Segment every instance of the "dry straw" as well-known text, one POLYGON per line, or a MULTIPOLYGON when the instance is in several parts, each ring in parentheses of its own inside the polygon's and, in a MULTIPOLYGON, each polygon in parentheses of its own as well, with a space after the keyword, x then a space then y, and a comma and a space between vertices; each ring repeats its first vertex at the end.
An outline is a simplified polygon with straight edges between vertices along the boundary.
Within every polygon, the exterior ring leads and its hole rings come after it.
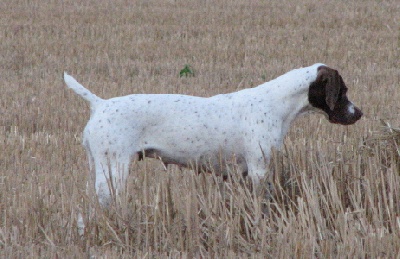
POLYGON ((116 0, 82 1, 20 1, 0 3, 0 69, 1 83, 0 112, 0 257, 8 258, 223 258, 396 258, 400 253, 399 105, 399 10, 398 1, 265 1, 229 0, 215 1, 132 1, 116 0), (362 108, 365 116, 353 126, 345 127, 329 124, 321 115, 312 115, 294 122, 281 151, 274 152, 269 171, 275 185, 275 199, 271 204, 271 217, 262 218, 260 201, 232 168, 232 177, 225 184, 214 175, 197 175, 190 171, 171 166, 165 172, 158 160, 148 160, 132 165, 127 192, 108 210, 97 210, 95 220, 90 221, 85 235, 79 236, 76 223, 78 212, 94 204, 96 199, 85 192, 89 169, 81 140, 81 133, 89 115, 89 106, 65 88, 61 75, 66 70, 99 96, 106 98, 133 93, 176 93, 209 96, 255 86, 297 67, 309 65, 318 62, 323 62, 339 70, 349 88, 349 97, 362 108), (195 71, 194 76, 180 77, 179 73, 186 64, 195 71))

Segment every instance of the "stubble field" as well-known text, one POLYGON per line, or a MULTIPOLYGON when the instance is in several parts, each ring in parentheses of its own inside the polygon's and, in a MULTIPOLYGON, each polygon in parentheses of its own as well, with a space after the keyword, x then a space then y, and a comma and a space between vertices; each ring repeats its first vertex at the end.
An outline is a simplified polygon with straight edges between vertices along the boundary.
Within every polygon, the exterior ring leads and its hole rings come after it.
POLYGON ((0 2, 0 113, 0 257, 7 258, 241 258, 395 258, 400 255, 400 162, 399 149, 400 51, 400 5, 398 1, 302 1, 191 0, 185 1, 103 0, 93 1, 19 0, 0 2), (106 211, 97 210, 97 220, 89 223, 86 233, 81 237, 76 229, 77 213, 96 201, 84 192, 89 171, 85 151, 81 144, 81 133, 89 117, 89 105, 65 87, 61 75, 65 70, 100 97, 107 98, 134 93, 175 93, 206 96, 230 92, 259 85, 295 68, 310 65, 319 61, 339 70, 349 88, 348 97, 363 110, 365 116, 354 125, 348 127, 330 124, 322 115, 314 114, 297 120, 292 126, 282 150, 274 153, 269 172, 274 174, 276 194, 270 218, 261 217, 260 202, 235 175, 224 185, 226 196, 221 198, 220 179, 211 175, 200 175, 171 166, 165 171, 159 161, 147 160, 131 166, 128 189, 116 206, 106 211), (179 77, 179 71, 189 64, 195 76, 179 77))

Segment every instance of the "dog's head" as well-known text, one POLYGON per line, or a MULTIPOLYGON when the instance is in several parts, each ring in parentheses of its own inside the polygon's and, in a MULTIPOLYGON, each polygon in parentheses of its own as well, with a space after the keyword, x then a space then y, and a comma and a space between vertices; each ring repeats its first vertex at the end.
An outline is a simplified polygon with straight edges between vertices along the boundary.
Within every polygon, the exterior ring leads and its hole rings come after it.
POLYGON ((310 104, 315 108, 322 110, 327 116, 330 122, 345 125, 349 125, 354 123, 361 118, 362 114, 361 110, 355 106, 352 102, 349 101, 346 94, 348 89, 338 71, 325 66, 318 67, 317 79, 310 85, 308 97, 310 104))

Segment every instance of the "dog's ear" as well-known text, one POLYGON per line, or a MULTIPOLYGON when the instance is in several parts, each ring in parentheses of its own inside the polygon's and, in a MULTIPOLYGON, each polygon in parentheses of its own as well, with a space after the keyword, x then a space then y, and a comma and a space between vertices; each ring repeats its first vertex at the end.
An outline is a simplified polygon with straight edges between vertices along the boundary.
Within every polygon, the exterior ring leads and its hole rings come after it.
POLYGON ((329 68, 325 66, 322 66, 318 68, 318 70, 317 81, 321 82, 325 87, 325 99, 326 103, 330 109, 330 110, 334 110, 336 102, 337 102, 339 96, 341 84, 340 76, 338 72, 336 70, 329 68))

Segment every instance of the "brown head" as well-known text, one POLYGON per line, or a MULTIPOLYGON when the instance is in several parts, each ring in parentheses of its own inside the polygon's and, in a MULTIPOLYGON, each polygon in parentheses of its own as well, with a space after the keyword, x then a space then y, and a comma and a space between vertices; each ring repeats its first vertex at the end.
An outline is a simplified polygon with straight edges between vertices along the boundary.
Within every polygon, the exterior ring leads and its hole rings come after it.
POLYGON ((361 118, 362 114, 361 110, 355 106, 352 102, 349 101, 346 94, 348 89, 338 71, 325 66, 321 66, 318 68, 317 79, 310 85, 308 97, 309 101, 312 106, 321 110, 326 113, 330 122, 345 125, 349 125, 354 123, 361 118))

